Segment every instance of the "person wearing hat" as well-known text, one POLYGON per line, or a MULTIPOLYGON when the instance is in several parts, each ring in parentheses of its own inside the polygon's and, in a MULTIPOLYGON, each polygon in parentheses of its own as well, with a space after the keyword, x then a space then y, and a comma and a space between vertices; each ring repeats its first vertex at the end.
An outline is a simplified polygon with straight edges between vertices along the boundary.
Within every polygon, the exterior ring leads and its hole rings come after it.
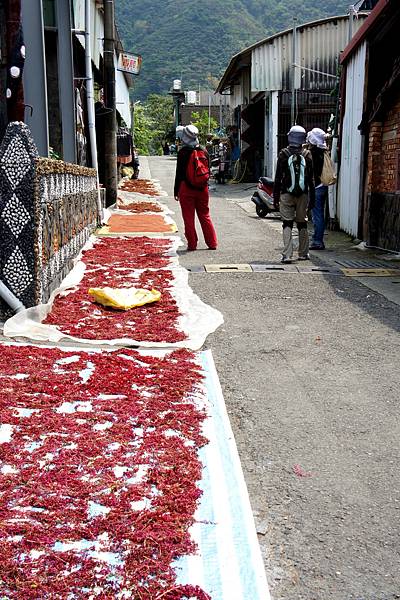
POLYGON ((311 250, 325 250, 324 240, 325 224, 325 209, 328 196, 328 187, 321 182, 321 177, 324 161, 324 153, 327 149, 326 140, 326 132, 319 128, 314 128, 307 134, 307 140, 309 147, 312 156, 315 186, 315 204, 312 210, 312 218, 314 227, 314 231, 310 247, 311 250))
POLYGON ((206 245, 214 251, 217 247, 217 236, 211 218, 209 207, 209 194, 208 185, 201 189, 195 188, 189 183, 187 175, 189 160, 191 155, 194 150, 200 150, 204 153, 208 161, 208 154, 205 149, 200 147, 198 137, 198 129, 193 125, 188 125, 178 132, 182 142, 182 146, 178 153, 174 189, 174 195, 176 200, 180 203, 184 225, 185 236, 187 240, 187 251, 195 251, 197 247, 198 238, 195 226, 195 219, 196 213, 200 223, 206 245))
POLYGON ((307 227, 307 210, 315 204, 315 194, 313 168, 311 153, 302 147, 306 140, 306 132, 304 128, 296 125, 292 127, 288 133, 288 146, 281 151, 278 156, 273 193, 275 208, 280 211, 282 221, 284 246, 282 254, 281 262, 290 263, 293 259, 293 247, 292 230, 294 222, 296 221, 299 237, 298 260, 309 260, 309 243, 307 227))

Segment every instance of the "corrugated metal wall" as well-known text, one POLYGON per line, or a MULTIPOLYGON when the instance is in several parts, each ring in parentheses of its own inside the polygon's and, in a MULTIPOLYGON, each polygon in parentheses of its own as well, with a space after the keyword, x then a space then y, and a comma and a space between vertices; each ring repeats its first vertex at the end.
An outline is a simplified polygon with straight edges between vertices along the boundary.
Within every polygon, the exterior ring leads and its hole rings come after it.
POLYGON ((251 72, 251 86, 253 91, 275 91, 285 89, 289 89, 290 65, 292 61, 292 32, 276 36, 270 43, 263 44, 252 51, 251 72))
MULTIPOLYGON (((337 71, 339 54, 348 43, 349 27, 348 16, 333 19, 329 21, 300 26, 297 28, 296 63, 306 68, 336 75, 337 71)), ((261 45, 252 50, 251 91, 262 91, 287 90, 291 89, 292 43, 293 33, 289 31, 271 38, 261 45)), ((320 90, 332 88, 333 79, 320 74, 296 68, 296 75, 295 84, 297 89, 320 90)), ((365 19, 367 15, 360 15, 353 23, 353 34, 357 31, 365 19)))
POLYGON ((248 104, 251 98, 250 85, 250 68, 246 68, 241 71, 240 76, 239 82, 233 86, 231 95, 229 98, 229 103, 231 108, 233 109, 240 105, 244 105, 248 104))
POLYGON ((359 206, 362 181, 362 137, 358 128, 362 118, 363 109, 366 53, 366 45, 364 42, 348 63, 346 71, 346 96, 341 147, 341 162, 338 186, 338 215, 340 228, 355 236, 358 235, 359 206))

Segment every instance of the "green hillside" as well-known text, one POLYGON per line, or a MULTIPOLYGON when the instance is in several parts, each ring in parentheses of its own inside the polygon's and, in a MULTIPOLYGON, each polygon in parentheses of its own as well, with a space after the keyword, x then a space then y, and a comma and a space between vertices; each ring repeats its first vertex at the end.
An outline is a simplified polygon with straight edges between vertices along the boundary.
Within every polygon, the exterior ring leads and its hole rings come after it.
POLYGON ((204 0, 197 2, 190 0, 143 0, 139 3, 134 0, 115 0, 116 14, 118 28, 125 50, 141 54, 143 58, 142 72, 135 82, 135 98, 144 98, 149 93, 165 93, 171 88, 173 78, 182 79, 184 89, 198 89, 199 85, 206 85, 208 75, 220 77, 227 65, 231 56, 247 46, 267 36, 292 26, 294 14, 299 23, 346 12, 348 7, 348 0, 204 0))

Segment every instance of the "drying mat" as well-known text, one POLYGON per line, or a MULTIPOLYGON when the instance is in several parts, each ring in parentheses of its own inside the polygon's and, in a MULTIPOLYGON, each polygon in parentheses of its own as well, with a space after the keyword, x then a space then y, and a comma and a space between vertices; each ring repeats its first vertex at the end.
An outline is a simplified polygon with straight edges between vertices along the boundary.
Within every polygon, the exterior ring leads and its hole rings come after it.
MULTIPOLYGON (((201 348, 207 336, 224 322, 220 312, 202 302, 189 286, 187 270, 177 266, 175 257, 163 257, 159 244, 164 240, 154 237, 156 255, 152 259, 151 248, 151 239, 147 237, 145 256, 136 258, 142 268, 134 269, 134 257, 129 256, 129 241, 118 238, 114 240, 117 247, 121 246, 121 253, 110 253, 111 263, 107 255, 107 244, 101 243, 88 250, 86 254, 92 258, 86 267, 85 256, 77 263, 58 289, 54 291, 47 303, 23 310, 6 321, 3 334, 11 338, 27 338, 31 340, 58 342, 63 339, 91 345, 161 347, 185 347, 194 350, 201 348), (94 304, 87 292, 90 287, 107 287, 133 286, 148 289, 154 288, 161 292, 162 296, 159 302, 126 311, 117 311, 94 304), (148 268, 149 262, 157 264, 156 257, 159 251, 161 260, 172 261, 166 268, 148 268), (102 257, 96 265, 97 251, 102 257)), ((166 243, 173 248, 179 243, 179 238, 169 238, 166 243)), ((113 247, 111 240, 107 239, 107 243, 113 247)))
POLYGON ((199 549, 199 554, 184 557, 175 563, 179 582, 189 581, 205 590, 213 600, 269 600, 270 597, 247 490, 242 471, 238 454, 211 351, 199 353, 206 379, 206 408, 209 416, 204 423, 204 434, 210 443, 200 449, 200 457, 204 466, 202 480, 200 484, 203 492, 196 515, 196 523, 190 531, 199 549))
POLYGON ((128 214, 120 215, 113 213, 108 221, 107 225, 97 230, 97 235, 110 234, 147 233, 173 233, 177 231, 177 228, 174 222, 166 217, 150 214, 128 214))
MULTIPOLYGON (((160 196, 152 196, 144 194, 129 192, 125 192, 121 190, 118 190, 118 199, 117 204, 122 208, 124 204, 129 204, 132 202, 153 202, 163 207, 164 210, 169 214, 173 213, 166 205, 160 202, 162 196, 160 191, 160 196)), ((163 191, 162 195, 167 196, 163 191)))
POLYGON ((161 188, 159 184, 156 180, 148 179, 123 179, 119 187, 119 191, 134 193, 139 193, 145 195, 150 195, 155 197, 160 196, 161 192, 161 188))
POLYGON ((0 400, 1 404, 0 446, 3 453, 0 471, 0 502, 2 513, 0 579, 8 600, 40 600, 50 587, 60 600, 100 597, 176 600, 269 600, 269 594, 245 483, 211 351, 194 354, 180 350, 170 354, 146 353, 129 350, 105 352, 3 345, 1 356, 0 400), (199 502, 199 488, 204 491, 199 502))
POLYGON ((0 446, 2 459, 0 464, 1 560, 0 565, 1 597, 16 600, 40 600, 51 596, 60 600, 103 598, 139 598, 143 600, 179 600, 187 597, 208 600, 208 596, 185 581, 182 588, 177 585, 171 562, 177 557, 195 551, 189 532, 200 494, 198 486, 202 468, 197 449, 206 443, 202 430, 205 412, 201 370, 193 353, 182 350, 163 356, 152 356, 126 349, 120 352, 84 352, 54 348, 4 345, 0 355, 0 446))

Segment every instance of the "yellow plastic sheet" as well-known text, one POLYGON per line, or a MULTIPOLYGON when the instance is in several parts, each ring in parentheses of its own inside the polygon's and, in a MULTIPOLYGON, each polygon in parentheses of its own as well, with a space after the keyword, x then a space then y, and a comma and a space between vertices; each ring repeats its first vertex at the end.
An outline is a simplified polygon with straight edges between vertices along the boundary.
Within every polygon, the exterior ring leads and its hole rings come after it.
POLYGON ((134 288, 114 288, 106 287, 104 288, 91 288, 87 291, 94 299, 95 301, 104 306, 115 308, 115 309, 126 310, 146 304, 158 301, 161 297, 161 293, 154 289, 149 290, 134 288))

